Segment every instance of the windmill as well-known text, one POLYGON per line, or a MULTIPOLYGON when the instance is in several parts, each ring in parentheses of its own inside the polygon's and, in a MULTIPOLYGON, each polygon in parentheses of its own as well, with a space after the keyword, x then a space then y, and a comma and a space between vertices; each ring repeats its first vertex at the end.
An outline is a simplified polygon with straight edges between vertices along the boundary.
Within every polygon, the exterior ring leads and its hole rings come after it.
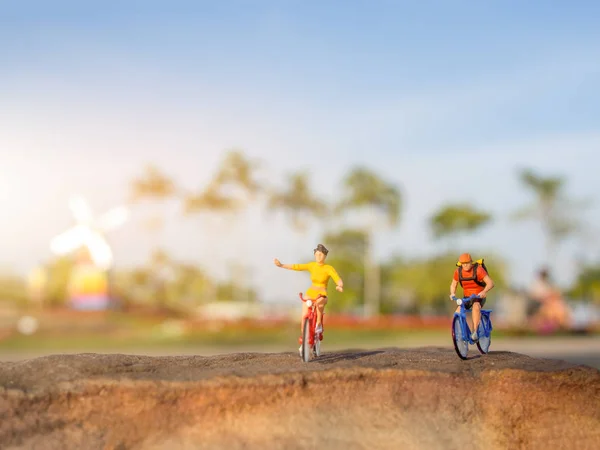
POLYGON ((95 220, 91 208, 82 196, 73 196, 70 200, 69 205, 76 222, 75 226, 53 238, 50 245, 52 251, 59 255, 65 255, 83 247, 87 249, 94 264, 100 269, 106 271, 113 265, 113 255, 109 245, 104 238, 104 234, 121 226, 128 218, 128 209, 123 206, 112 209, 95 220))
POLYGON ((87 261, 79 260, 70 278, 70 294, 72 305, 78 309, 105 309, 109 302, 107 283, 107 273, 113 265, 113 253, 104 236, 108 232, 121 226, 127 220, 129 213, 127 208, 123 206, 112 209, 96 219, 86 200, 81 196, 72 196, 69 205, 76 222, 73 227, 53 238, 50 244, 51 251, 58 255, 64 255, 83 250, 88 254, 87 261))

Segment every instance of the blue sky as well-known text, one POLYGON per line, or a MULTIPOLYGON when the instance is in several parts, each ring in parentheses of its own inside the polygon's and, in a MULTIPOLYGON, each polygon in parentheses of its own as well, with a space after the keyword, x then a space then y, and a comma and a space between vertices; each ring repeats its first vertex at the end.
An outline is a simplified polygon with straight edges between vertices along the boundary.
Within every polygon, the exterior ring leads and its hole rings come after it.
MULTIPOLYGON (((48 240, 72 223, 66 200, 73 191, 84 194, 98 212, 125 200, 127 181, 148 162, 158 163, 192 189, 204 183, 225 149, 235 146, 266 162, 265 176, 282 175, 297 168, 310 170, 325 196, 339 196, 338 180, 354 164, 366 164, 400 185, 406 200, 401 227, 378 237, 377 248, 381 255, 397 252, 409 255, 433 254, 441 247, 430 239, 425 220, 442 203, 468 198, 499 216, 497 222, 467 242, 474 253, 498 251, 512 261, 514 281, 525 284, 542 256, 543 241, 535 225, 513 225, 503 217, 529 200, 514 177, 517 167, 533 167, 543 173, 565 175, 570 195, 596 198, 600 187, 597 175, 600 159, 600 6, 595 2, 390 2, 225 1, 213 2, 58 2, 24 1, 0 4, 0 195, 7 219, 0 222, 0 263, 22 273, 49 257, 48 240), (470 185, 480 187, 474 197, 470 185)), ((305 277, 275 271, 270 264, 274 255, 289 261, 307 258, 322 230, 316 224, 304 237, 291 232, 282 218, 268 222, 253 211, 231 231, 241 241, 244 233, 255 238, 241 246, 213 239, 216 225, 178 219, 172 207, 170 223, 158 239, 177 256, 202 262, 223 274, 225 258, 238 257, 253 267, 253 278, 269 298, 282 298, 306 285, 305 277)), ((153 237, 138 231, 148 208, 135 211, 131 222, 111 236, 118 265, 130 265, 144 260, 153 237)), ((567 282, 573 274, 573 256, 582 251, 575 241, 562 246, 559 280, 567 282)), ((595 203, 584 218, 593 228, 600 224, 600 208, 595 203)), ((595 242, 584 246, 585 257, 596 257, 595 242)))

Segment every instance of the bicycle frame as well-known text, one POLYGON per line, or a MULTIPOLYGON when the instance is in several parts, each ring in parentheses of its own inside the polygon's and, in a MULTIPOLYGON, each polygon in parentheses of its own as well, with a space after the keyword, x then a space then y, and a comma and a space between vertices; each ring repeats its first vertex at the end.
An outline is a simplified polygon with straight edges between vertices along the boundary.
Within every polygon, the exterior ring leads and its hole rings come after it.
POLYGON ((303 316, 302 321, 304 322, 305 318, 309 320, 309 333, 310 338, 309 341, 309 345, 314 345, 315 341, 315 330, 317 317, 316 308, 316 301, 319 297, 315 300, 308 299, 304 298, 302 293, 300 291, 299 295, 300 301, 307 303, 308 308, 307 313, 303 316))
MULTIPOLYGON (((465 341, 472 345, 476 345, 476 342, 472 340, 471 335, 472 332, 469 328, 466 317, 466 311, 465 303, 472 303, 474 299, 480 298, 476 295, 473 295, 469 297, 463 297, 460 306, 460 312, 455 312, 453 317, 459 317, 463 339, 465 341)), ((481 315, 486 317, 487 320, 481 320, 479 324, 483 326, 484 332, 483 337, 489 337, 493 328, 490 318, 491 310, 487 310, 481 309, 481 315)))

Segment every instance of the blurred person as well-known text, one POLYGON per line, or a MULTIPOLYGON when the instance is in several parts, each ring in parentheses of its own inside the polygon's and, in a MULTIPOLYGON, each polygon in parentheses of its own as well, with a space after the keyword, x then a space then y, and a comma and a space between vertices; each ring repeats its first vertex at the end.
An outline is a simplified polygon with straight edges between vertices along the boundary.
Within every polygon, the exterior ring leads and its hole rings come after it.
MULTIPOLYGON (((336 284, 336 290, 343 293, 343 282, 334 267, 325 263, 329 250, 322 244, 318 244, 314 251, 313 249, 315 261, 304 264, 282 264, 278 259, 274 259, 275 266, 296 271, 309 271, 312 284, 306 292, 305 296, 315 302, 317 306, 317 320, 315 332, 320 339, 323 332, 323 328, 322 323, 323 319, 324 309, 327 303, 327 287, 330 277, 336 284)), ((301 325, 301 334, 302 332, 302 319, 308 311, 307 304, 303 302, 301 325)), ((300 337, 300 345, 302 340, 300 337)))
POLYGON ((569 328, 570 324, 570 315, 563 297, 559 289, 554 286, 550 278, 549 272, 545 267, 538 272, 538 276, 531 285, 529 293, 530 298, 535 302, 532 312, 532 321, 535 327, 539 329, 551 329, 556 327, 569 328))
MULTIPOLYGON (((479 298, 473 300, 469 305, 465 305, 467 311, 472 309, 472 318, 467 315, 467 320, 472 332, 471 337, 473 341, 478 341, 478 334, 477 332, 481 316, 481 307, 485 304, 488 292, 494 287, 494 283, 487 272, 483 265, 483 261, 474 263, 469 253, 464 253, 460 255, 457 265, 460 266, 455 270, 450 287, 450 300, 456 301, 456 290, 459 283, 463 289, 463 297, 468 297, 472 295, 478 295, 479 298)), ((457 306, 456 313, 460 312, 460 306, 457 306)))
POLYGON ((548 269, 543 268, 538 271, 537 276, 531 285, 528 293, 532 304, 529 309, 528 312, 530 316, 535 316, 544 302, 549 298, 553 290, 548 269))

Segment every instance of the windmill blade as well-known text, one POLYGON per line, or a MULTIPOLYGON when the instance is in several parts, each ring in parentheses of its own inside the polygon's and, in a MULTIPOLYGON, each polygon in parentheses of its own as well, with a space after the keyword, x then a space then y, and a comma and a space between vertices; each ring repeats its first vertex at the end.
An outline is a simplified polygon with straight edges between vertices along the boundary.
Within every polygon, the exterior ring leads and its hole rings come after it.
POLYGON ((87 235, 86 244, 89 250, 92 259, 99 268, 106 270, 112 265, 112 252, 108 244, 102 235, 96 232, 92 231, 87 235))
POLYGON ((82 223, 89 223, 93 220, 93 215, 92 211, 87 202, 82 196, 78 195, 74 195, 70 198, 69 205, 71 210, 77 222, 82 223))
POLYGON ((50 247, 52 251, 57 254, 62 255, 73 251, 84 244, 86 239, 85 233, 81 227, 76 226, 58 235, 51 240, 50 247))
POLYGON ((129 216, 129 212, 128 207, 123 206, 112 209, 99 218, 98 223, 98 227, 103 231, 109 231, 119 227, 125 223, 129 216))

